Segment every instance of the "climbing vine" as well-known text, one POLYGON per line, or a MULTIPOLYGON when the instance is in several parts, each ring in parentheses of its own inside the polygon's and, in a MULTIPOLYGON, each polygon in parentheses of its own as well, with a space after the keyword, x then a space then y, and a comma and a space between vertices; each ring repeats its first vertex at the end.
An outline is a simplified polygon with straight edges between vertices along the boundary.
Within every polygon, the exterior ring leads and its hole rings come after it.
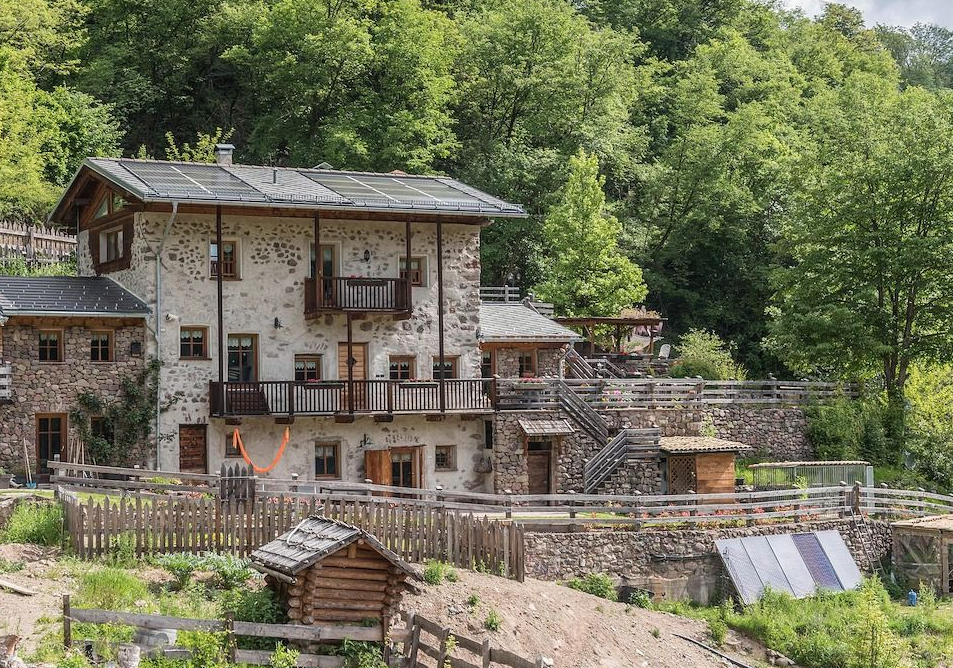
MULTIPOLYGON (((85 446, 87 459, 99 465, 115 466, 129 463, 129 459, 139 453, 151 434, 156 417, 160 360, 151 357, 145 367, 134 376, 124 376, 120 382, 119 398, 108 400, 92 392, 84 392, 77 396, 77 404, 70 413, 70 418, 85 446), (100 427, 94 430, 93 425, 95 417, 100 427)), ((168 406, 159 408, 165 410, 168 406)))

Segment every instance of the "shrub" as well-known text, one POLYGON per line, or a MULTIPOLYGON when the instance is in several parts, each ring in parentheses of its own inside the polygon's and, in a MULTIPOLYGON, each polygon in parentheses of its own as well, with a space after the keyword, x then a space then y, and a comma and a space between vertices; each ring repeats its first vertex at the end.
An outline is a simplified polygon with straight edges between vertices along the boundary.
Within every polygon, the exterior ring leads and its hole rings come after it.
POLYGON ((339 654, 346 658, 346 666, 349 668, 387 668, 387 664, 383 660, 382 648, 379 644, 373 643, 354 641, 349 639, 345 639, 338 650, 339 654))
POLYGON ((77 593, 77 607, 94 608, 119 611, 130 610, 138 600, 148 600, 150 596, 145 582, 132 573, 112 567, 105 567, 84 573, 80 576, 77 593))
POLYGON ((721 646, 727 637, 728 627, 725 621, 720 618, 717 618, 709 620, 708 626, 709 635, 713 643, 717 646, 721 646))
POLYGON ((189 582, 195 570, 201 567, 203 563, 203 559, 195 555, 183 553, 170 553, 155 556, 152 563, 171 574, 175 580, 176 588, 180 590, 184 589, 189 582))
POLYGON ((298 650, 286 647, 283 643, 278 643, 270 658, 269 664, 274 668, 295 668, 299 654, 298 650))
POLYGON ((250 568, 249 560, 226 554, 209 553, 202 559, 202 568, 213 572, 219 585, 226 589, 235 589, 245 584, 247 580, 255 576, 257 572, 250 568))
POLYGON ((178 644, 190 650, 192 655, 188 663, 190 668, 225 668, 229 665, 225 649, 226 633, 219 633, 191 631, 180 631, 177 640, 178 644))
POLYGON ((649 608, 651 605, 651 595, 649 592, 642 590, 632 591, 629 597, 629 604, 639 608, 649 608))
POLYGON ((495 609, 490 609, 484 621, 484 627, 491 632, 496 632, 502 627, 503 619, 495 609))
POLYGON ((669 372, 672 377, 680 378, 697 376, 711 380, 746 379, 746 370, 734 361, 726 343, 717 335, 712 332, 693 329, 681 338, 677 347, 678 359, 669 372))
POLYGON ((466 604, 468 607, 473 608, 479 605, 480 599, 476 594, 470 594, 467 599, 466 604))
POLYGON ((136 543, 135 533, 127 530, 109 538, 108 552, 104 560, 111 565, 118 567, 130 568, 135 566, 138 561, 135 553, 136 543))
POLYGON ((427 584, 436 585, 442 584, 444 580, 451 582, 457 582, 459 577, 453 566, 445 562, 434 560, 430 560, 426 562, 423 574, 424 580, 427 584))
POLYGON ((567 587, 577 590, 612 601, 618 601, 618 593, 610 577, 605 574, 591 573, 581 578, 574 578, 566 583, 567 587))
POLYGON ((75 651, 69 651, 56 663, 56 668, 89 668, 91 664, 86 657, 81 652, 75 651))
MULTIPOLYGON (((245 587, 221 591, 217 598, 217 602, 220 616, 224 617, 230 611, 236 621, 263 623, 285 623, 287 619, 283 608, 275 597, 273 590, 266 588, 258 590, 252 590, 245 587)), ((239 637, 238 646, 243 649, 253 649, 268 650, 275 646, 275 642, 267 638, 239 637)))
POLYGON ((861 401, 844 398, 839 398, 825 403, 808 406, 805 411, 807 418, 807 435, 819 459, 848 460, 861 458, 875 462, 884 462, 893 459, 892 449, 888 441, 886 427, 889 420, 889 412, 884 402, 879 399, 869 399, 861 401))
POLYGON ((48 503, 22 502, 16 506, 5 528, 0 535, 0 542, 9 543, 28 543, 49 546, 59 546, 62 542, 62 530, 63 522, 62 509, 58 504, 48 503))
POLYGON ((26 565, 21 561, 12 561, 4 558, 0 558, 0 573, 11 573, 21 571, 26 565))

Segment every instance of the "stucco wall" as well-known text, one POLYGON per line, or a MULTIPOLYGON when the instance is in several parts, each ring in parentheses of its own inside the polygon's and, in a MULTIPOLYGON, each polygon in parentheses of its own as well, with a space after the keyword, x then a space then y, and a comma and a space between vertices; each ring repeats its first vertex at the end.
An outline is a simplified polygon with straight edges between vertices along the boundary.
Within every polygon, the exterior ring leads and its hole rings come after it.
MULTIPOLYGON (((36 437, 36 415, 47 413, 69 413, 77 407, 76 397, 83 392, 91 392, 107 400, 117 400, 123 376, 133 377, 143 369, 144 357, 133 357, 130 353, 132 342, 144 343, 145 331, 140 321, 125 321, 110 319, 10 318, 3 329, 3 347, 2 358, 12 363, 14 403, 6 405, 0 404, 0 464, 7 472, 23 470, 23 442, 27 444, 31 460, 31 467, 35 469, 36 437), (63 330, 63 344, 64 362, 39 362, 37 327, 63 330), (113 332, 114 362, 90 362, 90 329, 109 330, 113 332)), ((126 453, 126 464, 143 463, 146 447, 140 452, 126 453)), ((70 436, 76 436, 76 430, 68 423, 70 436)))
MULTIPOLYGON (((160 305, 156 304, 155 263, 147 247, 157 248, 169 214, 141 213, 136 214, 132 267, 109 276, 157 309, 160 338, 150 346, 151 353, 158 350, 163 361, 160 390, 164 397, 176 396, 178 402, 161 416, 160 467, 175 470, 178 466, 177 425, 208 421, 208 382, 217 378, 216 280, 209 277, 208 243, 215 237, 214 215, 178 215, 164 246, 160 305), (178 360, 179 329, 183 324, 209 327, 209 360, 178 360)), ((224 281, 224 332, 258 335, 260 380, 292 380, 294 354, 321 354, 324 378, 338 378, 337 343, 347 341, 344 315, 327 315, 311 321, 304 318, 304 282, 310 271, 310 245, 314 239, 312 219, 223 216, 223 238, 240 240, 241 280, 224 281), (277 316, 282 328, 273 326, 277 316)), ((412 256, 426 256, 426 286, 413 289, 414 314, 406 321, 387 316, 372 316, 354 322, 354 342, 368 344, 368 379, 387 378, 389 355, 416 355, 418 378, 432 377, 432 358, 438 351, 435 225, 415 223, 412 227, 412 256)), ((476 339, 479 317, 479 227, 444 224, 445 355, 458 357, 459 377, 479 377, 481 358, 476 339)), ((404 254, 404 224, 348 221, 324 221, 321 228, 321 243, 335 246, 339 276, 398 277, 398 258, 404 254), (363 260, 367 250, 371 260, 363 260)), ((79 235, 79 265, 81 273, 91 273, 86 232, 79 235)), ((371 423, 367 430, 371 435, 380 428, 371 423)))

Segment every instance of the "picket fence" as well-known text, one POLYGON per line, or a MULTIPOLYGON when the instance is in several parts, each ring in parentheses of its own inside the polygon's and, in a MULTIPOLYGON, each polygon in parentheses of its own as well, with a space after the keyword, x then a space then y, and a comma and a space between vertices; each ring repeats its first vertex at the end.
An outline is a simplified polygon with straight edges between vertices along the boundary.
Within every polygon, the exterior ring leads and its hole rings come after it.
POLYGON ((424 505, 396 505, 381 497, 354 499, 313 496, 260 495, 250 501, 207 497, 167 496, 142 493, 90 495, 84 501, 76 490, 58 488, 58 494, 63 504, 66 533, 77 555, 85 560, 128 550, 139 556, 172 552, 201 553, 211 551, 247 556, 252 550, 284 533, 309 516, 321 515, 352 524, 371 533, 404 560, 414 562, 437 558, 463 568, 480 568, 522 582, 525 574, 523 529, 520 525, 424 505))

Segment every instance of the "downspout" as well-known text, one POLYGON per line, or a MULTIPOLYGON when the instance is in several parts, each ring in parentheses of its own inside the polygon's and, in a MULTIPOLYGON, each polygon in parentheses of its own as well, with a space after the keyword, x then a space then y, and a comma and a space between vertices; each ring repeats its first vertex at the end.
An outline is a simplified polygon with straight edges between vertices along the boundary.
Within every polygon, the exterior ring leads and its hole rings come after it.
MULTIPOLYGON (((157 249, 151 249, 155 256, 155 282, 156 290, 155 323, 154 336, 156 344, 156 359, 162 364, 161 321, 162 317, 161 298, 162 255, 167 239, 177 215, 178 202, 173 200, 172 211, 166 223, 157 249)), ((161 384, 161 365, 156 377, 157 390, 154 428, 155 438, 155 464, 158 469, 160 430, 161 384)))

